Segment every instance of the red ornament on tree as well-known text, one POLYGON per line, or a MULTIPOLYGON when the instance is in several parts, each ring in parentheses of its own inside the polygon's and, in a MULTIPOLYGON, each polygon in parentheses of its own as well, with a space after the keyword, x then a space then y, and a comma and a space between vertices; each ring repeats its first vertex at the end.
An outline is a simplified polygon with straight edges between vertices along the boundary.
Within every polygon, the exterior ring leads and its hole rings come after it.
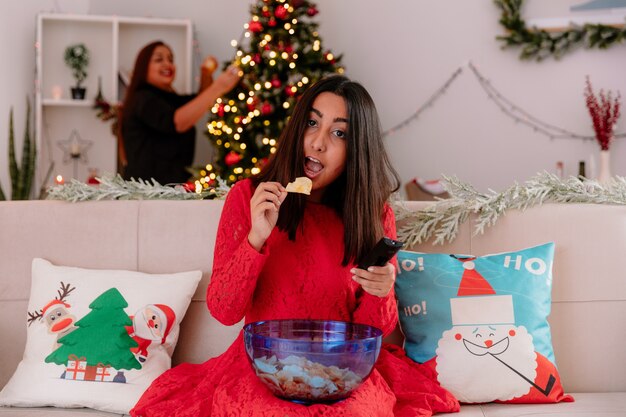
POLYGON ((276 18, 281 19, 285 19, 288 15, 288 9, 286 8, 282 5, 279 5, 275 10, 274 14, 276 18))
POLYGON ((275 88, 279 88, 282 84, 279 78, 275 77, 274 77, 271 82, 271 85, 275 88))
POLYGON ((272 113, 273 111, 273 107, 268 101, 264 102, 261 108, 261 111, 263 115, 268 115, 272 113))
POLYGON ((258 103, 258 101, 255 97, 250 103, 247 103, 247 107, 249 111, 254 111, 258 103))
POLYGON ((262 15, 265 17, 270 17, 271 15, 269 11, 269 10, 266 9, 262 11, 262 15))
POLYGON ((224 104, 220 104, 218 107, 218 109, 217 114, 221 117, 223 117, 225 113, 224 108, 225 107, 224 104))
POLYGON ((263 27, 261 23, 257 21, 250 21, 248 25, 248 29, 250 32, 257 33, 261 32, 263 29, 263 27))
POLYGON ((277 23, 275 19, 271 18, 268 22, 268 26, 273 27, 275 27, 277 23))
POLYGON ((262 59, 261 55, 257 53, 257 54, 254 55, 253 60, 255 63, 256 64, 260 64, 262 60, 262 59))
POLYGON ((309 7, 307 11, 307 15, 311 17, 316 16, 314 15, 318 14, 318 10, 314 7, 309 7))
POLYGON ((289 45, 286 45, 284 49, 287 53, 291 54, 294 50, 291 44, 287 44, 289 45))
POLYGON ((287 96, 293 97, 296 93, 297 89, 296 87, 295 89, 293 85, 287 85, 285 88, 285 92, 287 96))
POLYGON ((239 162, 242 158, 242 156, 236 152, 235 151, 231 151, 226 155, 224 160, 227 166, 231 166, 239 162))
POLYGON ((260 168, 264 167, 267 163, 269 159, 267 157, 263 157, 265 158, 260 159, 257 165, 260 168))

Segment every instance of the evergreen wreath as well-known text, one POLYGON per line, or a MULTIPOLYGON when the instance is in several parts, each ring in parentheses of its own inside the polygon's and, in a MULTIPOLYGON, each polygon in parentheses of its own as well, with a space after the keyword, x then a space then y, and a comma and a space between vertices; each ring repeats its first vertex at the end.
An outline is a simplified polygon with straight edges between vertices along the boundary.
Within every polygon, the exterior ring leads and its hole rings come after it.
POLYGON ((617 176, 612 178, 608 184, 603 185, 594 180, 571 177, 565 180, 544 171, 522 185, 517 183, 499 194, 493 191, 481 194, 468 184, 460 181, 455 177, 444 177, 444 185, 451 197, 447 199, 441 199, 422 210, 412 212, 400 202, 394 202, 394 208, 397 220, 405 224, 398 229, 398 238, 406 243, 409 247, 426 241, 434 237, 433 245, 452 241, 456 238, 460 225, 467 221, 471 213, 477 215, 474 226, 474 235, 483 234, 486 227, 494 225, 505 212, 512 209, 523 210, 529 207, 546 203, 584 203, 626 205, 626 178, 617 176))
POLYGON ((498 40, 504 43, 503 48, 514 47, 521 47, 520 59, 533 59, 540 61, 551 55, 558 59, 567 52, 579 46, 583 45, 587 48, 607 49, 624 41, 626 37, 626 26, 621 28, 600 24, 585 24, 581 26, 576 25, 561 31, 548 31, 540 29, 529 29, 521 15, 523 0, 493 0, 501 10, 501 17, 499 21, 509 33, 497 37, 498 40))

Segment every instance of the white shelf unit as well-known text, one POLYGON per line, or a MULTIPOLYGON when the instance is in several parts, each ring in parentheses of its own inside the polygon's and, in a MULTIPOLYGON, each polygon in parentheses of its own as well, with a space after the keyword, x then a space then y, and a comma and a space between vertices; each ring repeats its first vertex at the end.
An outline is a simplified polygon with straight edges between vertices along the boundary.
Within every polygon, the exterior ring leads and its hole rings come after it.
POLYGON ((55 14, 39 14, 37 20, 35 113, 36 137, 38 152, 35 189, 54 184, 55 176, 60 175, 67 181, 72 178, 85 182, 91 169, 96 169, 100 174, 117 172, 117 138, 111 133, 111 122, 102 122, 93 108, 100 78, 103 97, 112 104, 122 100, 123 89, 119 80, 120 72, 129 78, 137 54, 142 47, 155 40, 161 40, 170 46, 174 53, 177 72, 174 87, 179 93, 191 93, 193 81, 193 29, 191 20, 108 16, 55 14), (87 88, 85 100, 73 100, 69 89, 75 85, 70 68, 65 65, 64 52, 67 46, 84 42, 90 53, 90 61, 87 71, 88 75, 82 86, 87 88), (82 158, 71 159, 61 144, 68 141, 76 133, 85 144, 91 143, 82 158), (45 178, 52 165, 51 176, 45 178))

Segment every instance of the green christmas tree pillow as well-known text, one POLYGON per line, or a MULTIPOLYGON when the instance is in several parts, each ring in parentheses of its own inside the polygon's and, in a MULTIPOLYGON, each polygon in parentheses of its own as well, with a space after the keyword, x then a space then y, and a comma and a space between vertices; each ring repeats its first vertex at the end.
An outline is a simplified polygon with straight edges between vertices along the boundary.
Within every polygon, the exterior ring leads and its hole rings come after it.
POLYGON ((202 274, 196 271, 160 275, 118 270, 94 270, 53 265, 44 259, 34 259, 32 266, 32 285, 27 315, 23 319, 27 329, 27 342, 23 359, 9 382, 0 393, 0 405, 24 407, 54 406, 59 407, 86 407, 126 415, 152 381, 171 366, 171 356, 177 341, 180 323, 185 314, 202 274))

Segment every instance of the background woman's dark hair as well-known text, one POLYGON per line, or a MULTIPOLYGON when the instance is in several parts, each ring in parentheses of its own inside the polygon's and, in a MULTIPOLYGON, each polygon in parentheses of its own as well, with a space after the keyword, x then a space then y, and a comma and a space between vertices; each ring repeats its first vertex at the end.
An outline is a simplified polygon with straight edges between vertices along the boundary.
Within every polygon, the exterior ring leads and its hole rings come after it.
MULTIPOLYGON (((137 90, 147 84, 147 76, 149 64, 154 51, 158 46, 164 46, 171 50, 169 46, 162 41, 158 40, 147 45, 142 48, 137 55, 133 69, 130 83, 126 91, 123 103, 122 110, 125 108, 130 108, 133 104, 137 90)), ((123 115, 129 114, 129 112, 123 112, 123 115)))
MULTIPOLYGON (((374 102, 363 86, 343 76, 333 75, 319 81, 307 89, 299 100, 286 127, 281 134, 276 152, 262 171, 252 179, 255 186, 264 181, 275 181, 284 185, 300 176, 304 176, 304 136, 314 99, 323 92, 330 92, 344 98, 348 115, 346 167, 344 173, 329 186, 323 197, 323 203, 334 208, 342 219, 344 226, 344 251, 343 265, 361 260, 384 234, 382 221, 385 204, 391 194, 400 187, 399 177, 391 165, 383 144, 380 123, 374 102)), ((287 231, 291 240, 295 240, 302 219, 306 197, 299 194, 289 194, 281 206, 277 225, 280 230, 287 231)))

